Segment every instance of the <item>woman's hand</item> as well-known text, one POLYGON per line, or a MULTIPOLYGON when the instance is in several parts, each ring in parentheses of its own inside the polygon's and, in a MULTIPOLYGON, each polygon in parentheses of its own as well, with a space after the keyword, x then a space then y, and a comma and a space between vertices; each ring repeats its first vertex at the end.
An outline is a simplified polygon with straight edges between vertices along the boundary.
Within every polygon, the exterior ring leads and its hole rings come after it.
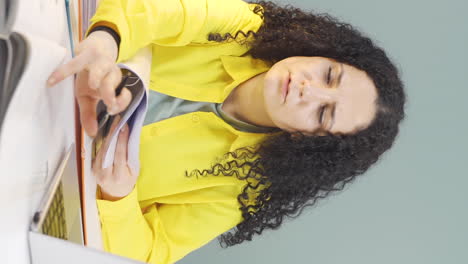
MULTIPOLYGON (((97 184, 100 186, 101 190, 102 199, 113 201, 118 200, 128 195, 133 189, 137 180, 138 175, 129 168, 127 164, 127 155, 129 131, 127 123, 125 124, 118 136, 113 165, 103 169, 102 165, 104 153, 108 148, 110 143, 110 137, 106 137, 92 163, 92 171, 96 178, 97 184)), ((120 117, 116 116, 111 126, 109 135, 111 135, 117 127, 120 117)))
POLYGON ((125 87, 117 98, 115 95, 115 90, 122 78, 122 73, 115 63, 118 53, 118 47, 111 35, 103 31, 95 31, 89 35, 86 39, 77 45, 75 49, 75 57, 66 64, 62 65, 53 72, 48 80, 47 85, 52 86, 73 74, 77 74, 75 86, 75 95, 79 104, 81 122, 85 131, 89 136, 94 137, 97 132, 98 126, 96 118, 96 108, 99 100, 103 100, 108 110, 112 114, 116 114, 121 112, 127 107, 131 100, 131 92, 125 87))

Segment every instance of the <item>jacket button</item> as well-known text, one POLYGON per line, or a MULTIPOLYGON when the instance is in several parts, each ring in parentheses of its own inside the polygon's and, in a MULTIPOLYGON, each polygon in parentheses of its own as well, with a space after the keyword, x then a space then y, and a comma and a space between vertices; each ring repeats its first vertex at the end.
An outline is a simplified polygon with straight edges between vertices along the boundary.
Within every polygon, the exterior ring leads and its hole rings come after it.
POLYGON ((152 136, 156 136, 158 132, 158 131, 157 127, 153 127, 151 130, 151 134, 152 136))
POLYGON ((199 121, 199 116, 197 114, 193 114, 192 116, 192 120, 194 123, 198 123, 199 121))

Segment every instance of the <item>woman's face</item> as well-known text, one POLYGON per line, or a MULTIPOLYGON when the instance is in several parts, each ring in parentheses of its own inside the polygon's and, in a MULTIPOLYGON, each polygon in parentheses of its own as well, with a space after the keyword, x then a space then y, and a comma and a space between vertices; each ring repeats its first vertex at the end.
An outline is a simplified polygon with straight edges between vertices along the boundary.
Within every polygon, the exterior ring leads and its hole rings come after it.
POLYGON ((278 62, 266 73, 264 83, 264 95, 266 111, 275 125, 280 129, 290 132, 300 132, 306 135, 319 135, 326 131, 336 134, 340 133, 345 134, 356 132, 367 127, 373 121, 376 111, 377 90, 373 82, 365 72, 352 66, 337 62, 331 59, 322 57, 291 57, 278 62))

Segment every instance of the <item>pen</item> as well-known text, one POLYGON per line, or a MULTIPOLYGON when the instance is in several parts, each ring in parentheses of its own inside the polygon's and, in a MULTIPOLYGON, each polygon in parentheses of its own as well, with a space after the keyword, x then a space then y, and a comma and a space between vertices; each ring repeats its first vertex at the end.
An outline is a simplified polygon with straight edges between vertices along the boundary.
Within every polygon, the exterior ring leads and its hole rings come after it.
MULTIPOLYGON (((111 116, 107 110, 107 108, 106 106, 105 110, 98 114, 97 121, 98 119, 98 131, 102 128, 103 128, 105 124, 106 124, 110 117, 111 116)), ((130 76, 125 76, 121 82, 117 87, 115 91, 115 95, 118 96, 119 96, 127 81, 129 77, 130 76)))

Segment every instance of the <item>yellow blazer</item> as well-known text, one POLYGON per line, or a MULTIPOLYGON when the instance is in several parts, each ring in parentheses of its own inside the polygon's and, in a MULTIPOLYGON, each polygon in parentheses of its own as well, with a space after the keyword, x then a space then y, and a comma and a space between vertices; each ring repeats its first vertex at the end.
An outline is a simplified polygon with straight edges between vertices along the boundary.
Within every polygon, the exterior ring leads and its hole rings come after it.
MULTIPOLYGON (((97 199, 105 251, 151 263, 173 263, 240 223, 242 219, 237 198, 246 182, 234 177, 216 176, 186 177, 185 171, 208 169, 226 152, 261 142, 269 134, 251 133, 237 131, 213 113, 207 112, 194 112, 167 119, 144 127, 141 134, 140 173, 136 187, 126 198, 113 202, 97 199)), ((269 69, 270 65, 246 55, 248 49, 234 41, 219 43, 207 40, 208 33, 214 32, 235 34, 239 30, 256 32, 262 24, 262 19, 252 11, 256 5, 237 0, 101 0, 90 28, 99 25, 106 25, 115 29, 121 37, 118 61, 123 61, 133 56, 139 48, 152 44, 153 54, 150 89, 176 97, 194 101, 223 102, 235 87, 248 79, 269 69)))

